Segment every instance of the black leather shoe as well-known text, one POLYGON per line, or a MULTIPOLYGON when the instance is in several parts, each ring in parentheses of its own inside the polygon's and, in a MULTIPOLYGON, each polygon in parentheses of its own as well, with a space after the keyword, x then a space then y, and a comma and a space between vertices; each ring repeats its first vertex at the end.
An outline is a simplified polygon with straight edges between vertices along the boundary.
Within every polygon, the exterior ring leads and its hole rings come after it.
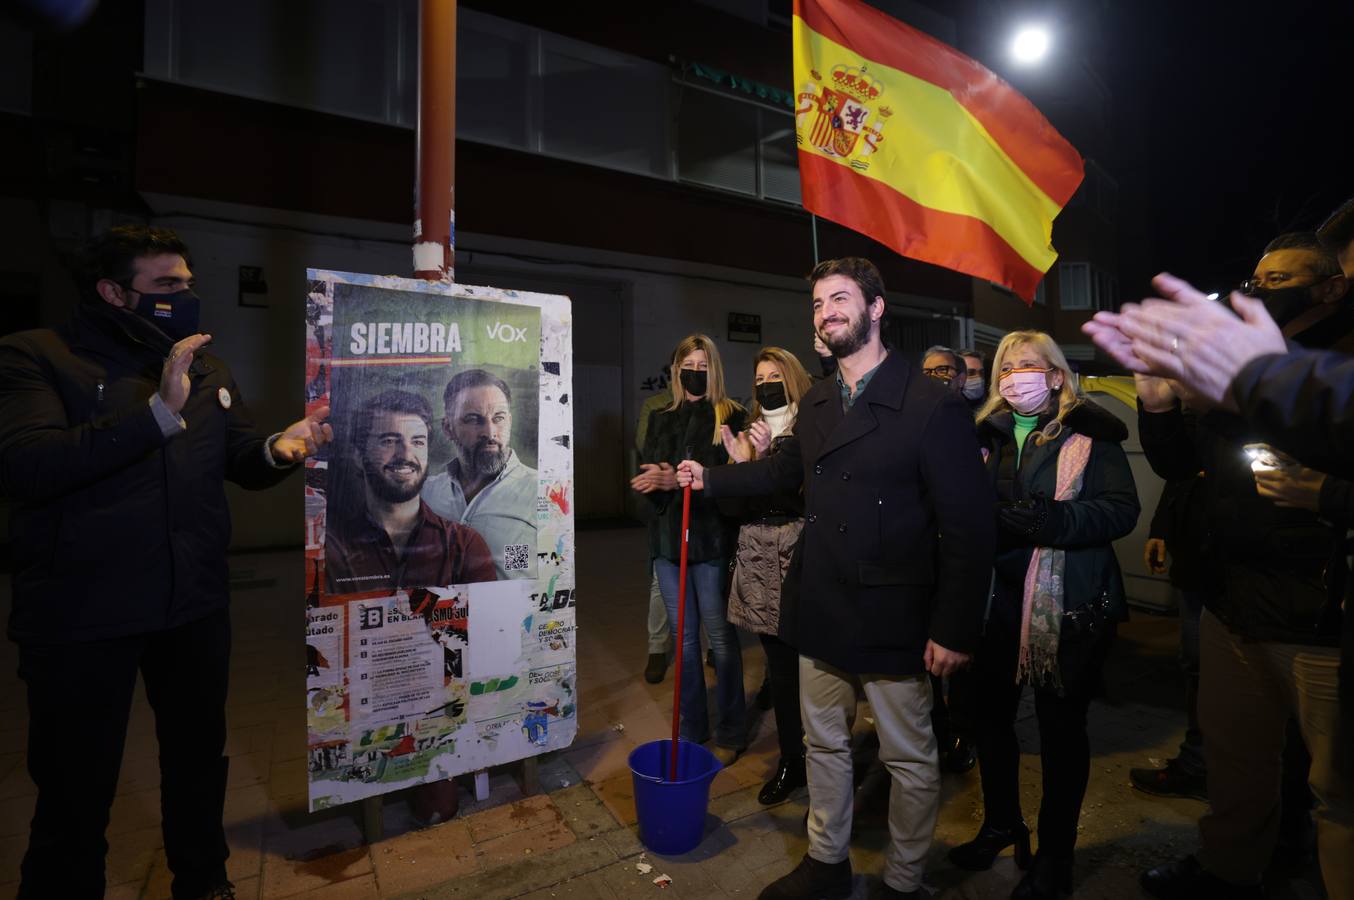
POLYGON ((870 900, 924 900, 926 895, 920 889, 907 892, 897 890, 881 880, 870 889, 869 896, 870 900))
POLYGON ((1056 900, 1064 894, 1070 894, 1072 890, 1072 877, 1073 859, 1072 855, 1058 856, 1040 851, 1034 858, 1032 866, 1011 894, 1011 900, 1056 900))
POLYGON ((948 746, 943 749, 940 756, 942 770, 951 773, 960 774, 970 771, 975 765, 977 760, 975 745, 965 737, 957 736, 950 741, 948 746))
POLYGON ((1178 797, 1194 799, 1207 802, 1206 780, 1204 775, 1190 774, 1182 769, 1176 759, 1169 759, 1161 769, 1141 768, 1131 768, 1129 774, 1131 783, 1137 789, 1155 796, 1178 797))
POLYGON ((649 683, 653 684, 662 683, 667 670, 667 657, 665 653, 650 653, 644 673, 645 680, 649 683))
POLYGON ((1146 893, 1163 900, 1260 900, 1266 896, 1262 885, 1240 886, 1228 883, 1207 872, 1194 856, 1188 856, 1148 870, 1140 878, 1140 885, 1146 893))
POLYGON ((799 865, 790 873, 764 888, 758 896, 758 900, 844 900, 852 894, 852 872, 849 859, 834 864, 824 863, 816 860, 806 854, 799 865))
POLYGON ((766 783, 759 793, 758 802, 763 805, 772 805, 787 799, 793 792, 807 784, 805 764, 803 757, 791 759, 782 758, 776 771, 771 780, 766 783))
POLYGON ((1020 819, 1013 827, 1002 829, 993 828, 984 823, 973 840, 955 847, 949 851, 948 858, 957 867, 970 871, 983 871, 991 868, 997 855, 1008 846, 1014 846, 1016 866, 1023 870, 1029 868, 1031 856, 1029 827, 1020 819))

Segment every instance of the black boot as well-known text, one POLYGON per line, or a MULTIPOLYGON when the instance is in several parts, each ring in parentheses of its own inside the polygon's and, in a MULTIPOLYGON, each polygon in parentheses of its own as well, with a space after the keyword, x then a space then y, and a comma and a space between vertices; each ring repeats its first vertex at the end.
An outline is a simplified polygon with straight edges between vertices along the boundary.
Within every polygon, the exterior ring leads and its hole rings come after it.
POLYGON ((650 653, 644 672, 644 676, 647 682, 653 684, 662 683, 668 666, 666 653, 650 653))
POLYGON ((1261 900, 1266 896, 1262 885, 1241 886, 1225 882, 1205 870, 1194 856, 1188 856, 1148 870, 1140 878, 1140 884, 1144 891, 1152 896, 1166 900, 1242 900, 1261 900))
POLYGON ((975 765, 977 760, 975 744, 964 737, 956 735, 941 749, 940 758, 942 771, 951 773, 960 774, 970 771, 975 765))
POLYGON ((803 756, 792 758, 782 757, 777 770, 770 781, 765 784, 758 796, 758 802, 763 805, 772 805, 787 799, 791 793, 807 784, 805 761, 803 756))
POLYGON ((1035 857, 1030 869, 1011 894, 1011 900, 1056 900, 1064 894, 1070 894, 1072 890, 1072 879, 1073 859, 1072 855, 1055 855, 1041 850, 1035 857))
POLYGON ((1008 846, 1014 846, 1016 866, 1023 870, 1029 867, 1031 854, 1029 828, 1023 820, 1018 820, 1013 827, 1002 829, 993 828, 984 823, 973 840, 955 847, 949 851, 948 858, 957 867, 970 871, 983 871, 991 868, 997 855, 1008 846))
POLYGON ((758 895, 758 900, 844 900, 852 894, 852 873, 849 859, 833 864, 819 862, 806 854, 802 861, 792 872, 769 885, 758 895))

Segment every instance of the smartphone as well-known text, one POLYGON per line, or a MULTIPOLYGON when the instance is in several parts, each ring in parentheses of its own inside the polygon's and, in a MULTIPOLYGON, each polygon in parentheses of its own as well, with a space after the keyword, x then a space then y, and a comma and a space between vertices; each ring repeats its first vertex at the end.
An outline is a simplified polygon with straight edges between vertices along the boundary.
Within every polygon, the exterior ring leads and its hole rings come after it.
POLYGON ((1243 450, 1250 463, 1252 472, 1283 470, 1297 464, 1296 460, 1267 444, 1259 443, 1253 443, 1244 445, 1243 450))

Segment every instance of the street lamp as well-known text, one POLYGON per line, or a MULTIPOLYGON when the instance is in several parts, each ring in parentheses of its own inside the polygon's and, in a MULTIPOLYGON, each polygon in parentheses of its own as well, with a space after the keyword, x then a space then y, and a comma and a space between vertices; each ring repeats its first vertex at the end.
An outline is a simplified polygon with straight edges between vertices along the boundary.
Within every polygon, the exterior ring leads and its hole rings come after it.
POLYGON ((1050 36, 1048 31, 1045 27, 1032 25, 1020 28, 1016 33, 1011 45, 1011 53, 1014 60, 1023 65, 1033 65, 1039 63, 1046 56, 1050 43, 1050 36))

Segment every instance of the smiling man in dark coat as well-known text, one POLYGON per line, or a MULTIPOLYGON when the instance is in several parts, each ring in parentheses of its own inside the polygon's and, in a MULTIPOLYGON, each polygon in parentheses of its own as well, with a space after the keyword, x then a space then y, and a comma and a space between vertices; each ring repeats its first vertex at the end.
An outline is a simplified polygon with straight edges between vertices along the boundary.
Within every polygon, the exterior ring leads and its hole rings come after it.
POLYGON ((930 716, 932 697, 927 672, 943 676, 965 664, 980 635, 995 546, 994 498, 984 472, 970 412, 960 396, 921 374, 902 354, 887 352, 880 339, 880 322, 885 312, 884 289, 877 269, 866 259, 847 258, 822 262, 811 274, 815 330, 839 362, 837 374, 814 385, 801 404, 791 449, 754 463, 709 468, 684 461, 678 480, 712 496, 758 495, 804 487, 805 528, 782 593, 781 636, 799 650, 810 795, 809 850, 798 868, 762 891, 764 900, 849 896, 852 888, 848 855, 853 795, 850 736, 858 689, 870 700, 880 740, 880 757, 894 779, 889 812, 891 839, 885 862, 883 897, 917 897, 938 811, 940 778, 930 716))

